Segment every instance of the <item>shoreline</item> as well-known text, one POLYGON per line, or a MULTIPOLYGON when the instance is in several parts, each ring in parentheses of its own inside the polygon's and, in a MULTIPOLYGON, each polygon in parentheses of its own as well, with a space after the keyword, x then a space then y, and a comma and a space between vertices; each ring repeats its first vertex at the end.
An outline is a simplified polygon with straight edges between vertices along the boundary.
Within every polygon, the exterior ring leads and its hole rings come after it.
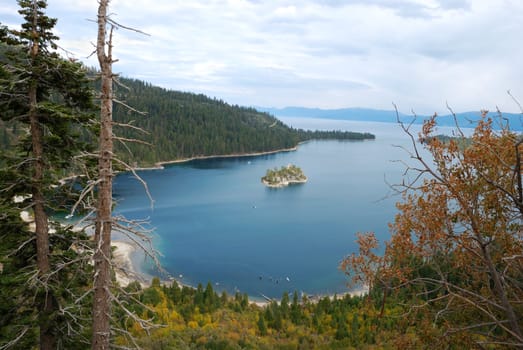
POLYGON ((227 158, 232 158, 253 157, 274 154, 284 152, 288 152, 297 151, 299 145, 308 141, 304 141, 293 147, 281 149, 270 151, 247 153, 239 153, 219 155, 197 156, 167 161, 162 161, 155 163, 155 165, 148 167, 137 167, 132 169, 136 171, 161 170, 164 169, 166 165, 184 163, 196 160, 214 159, 227 158))
POLYGON ((113 258, 115 276, 116 280, 120 285, 121 287, 125 287, 137 280, 143 288, 150 286, 150 281, 135 265, 131 256, 136 252, 136 246, 129 242, 117 240, 113 240, 111 243, 111 248, 113 248, 113 258))
POLYGON ((281 181, 277 183, 273 184, 268 182, 268 181, 262 179, 261 181, 266 187, 271 188, 281 188, 293 185, 299 184, 303 184, 308 182, 308 179, 300 180, 289 180, 281 181))
POLYGON ((130 283, 137 281, 144 288, 150 287, 153 279, 157 277, 160 278, 160 284, 170 284, 175 281, 180 287, 186 286, 192 288, 197 288, 187 284, 173 277, 163 278, 157 275, 151 275, 143 271, 137 261, 143 259, 145 255, 143 251, 130 241, 116 239, 111 241, 112 252, 113 268, 117 282, 123 287, 125 287, 130 283))
MULTIPOLYGON (((118 240, 114 240, 110 243, 113 248, 113 260, 116 279, 121 287, 125 287, 130 283, 135 281, 139 282, 143 289, 150 287, 152 279, 158 276, 150 276, 141 271, 132 257, 132 255, 138 251, 136 246, 127 241, 118 240)), ((368 293, 368 288, 365 286, 354 290, 341 293, 327 294, 307 294, 308 300, 314 303, 325 297, 329 297, 330 299, 337 298, 339 299, 349 295, 353 297, 361 297, 368 293)), ((260 297, 248 295, 249 303, 257 305, 259 307, 267 307, 272 301, 279 302, 279 298, 260 297)), ((185 286, 195 289, 195 286, 185 284, 175 278, 171 277, 170 279, 160 279, 161 284, 171 284, 175 282, 181 287, 185 286)))

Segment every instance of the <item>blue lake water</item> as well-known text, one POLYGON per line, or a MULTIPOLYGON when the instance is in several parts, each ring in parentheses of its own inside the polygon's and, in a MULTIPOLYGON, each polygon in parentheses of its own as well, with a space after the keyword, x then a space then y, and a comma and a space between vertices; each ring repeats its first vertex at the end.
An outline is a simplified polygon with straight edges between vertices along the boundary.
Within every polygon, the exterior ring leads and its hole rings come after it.
MULTIPOLYGON (((378 135, 375 141, 313 141, 300 145, 297 151, 252 157, 226 158, 198 160, 168 166, 163 170, 141 171, 140 175, 147 182, 154 201, 153 209, 141 184, 129 174, 120 174, 115 181, 116 212, 132 219, 148 218, 155 230, 154 245, 163 255, 160 260, 164 269, 172 276, 183 276, 182 282, 192 285, 212 283, 216 289, 231 293, 238 291, 257 297, 261 296, 280 297, 284 291, 314 294, 339 293, 348 291, 346 284, 347 278, 337 267, 343 257, 357 250, 355 242, 357 232, 374 231, 382 241, 389 238, 388 223, 394 219, 396 196, 392 196, 388 183, 400 183, 405 166, 393 160, 408 159, 408 153, 392 145, 408 145, 408 140, 396 124, 335 121, 298 118, 281 118, 288 124, 301 128, 368 131, 378 135), (290 163, 300 166, 309 179, 308 183, 280 189, 268 189, 259 180, 269 168, 281 167, 290 163)), ((152 275, 157 274, 147 262, 141 261, 143 271, 152 275)))

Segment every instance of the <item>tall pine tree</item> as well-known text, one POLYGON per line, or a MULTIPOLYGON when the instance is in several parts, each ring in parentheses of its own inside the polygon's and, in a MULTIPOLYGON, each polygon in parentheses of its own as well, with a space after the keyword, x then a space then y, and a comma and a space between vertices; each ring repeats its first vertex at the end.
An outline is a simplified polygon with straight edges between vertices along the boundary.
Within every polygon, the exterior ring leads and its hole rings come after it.
MULTIPOLYGON (((62 296, 59 283, 53 283, 63 270, 53 265, 53 252, 50 248, 50 226, 54 225, 49 218, 50 212, 66 203, 62 200, 70 195, 71 186, 65 185, 58 180, 79 172, 73 166, 79 152, 88 150, 87 144, 80 141, 85 125, 92 125, 92 94, 84 71, 80 64, 62 58, 55 52, 57 37, 51 32, 57 21, 45 15, 46 1, 19 0, 20 12, 24 20, 20 30, 1 29, 2 69, 0 76, 0 114, 3 120, 21 126, 29 132, 19 140, 15 150, 2 150, 2 166, 0 190, 9 207, 14 210, 29 209, 34 219, 34 236, 24 243, 35 248, 36 256, 36 273, 32 276, 28 274, 27 286, 34 288, 40 349, 55 349, 61 336, 58 324, 63 313, 62 296), (24 199, 16 204, 11 199, 16 197, 24 199)), ((2 223, 10 230, 2 232, 21 238, 21 234, 16 225, 10 227, 6 221, 2 223)), ((59 249, 64 248, 58 244, 53 247, 59 249)), ((66 233, 59 228, 60 234, 66 233)), ((10 215, 6 220, 13 220, 10 215)))

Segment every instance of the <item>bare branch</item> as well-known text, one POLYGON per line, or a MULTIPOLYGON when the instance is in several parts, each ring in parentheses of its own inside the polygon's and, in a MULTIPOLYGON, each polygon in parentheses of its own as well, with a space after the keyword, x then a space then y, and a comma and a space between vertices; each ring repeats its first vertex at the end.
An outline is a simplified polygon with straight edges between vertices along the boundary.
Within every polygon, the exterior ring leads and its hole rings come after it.
POLYGON ((113 82, 117 85, 123 88, 128 91, 131 91, 131 88, 121 82, 120 79, 119 80, 116 76, 114 77, 113 78, 113 82))
POLYGON ((150 132, 140 127, 138 127, 132 124, 132 122, 128 123, 124 123, 114 122, 113 120, 113 125, 116 126, 128 128, 130 128, 149 135, 150 133, 150 132))
POLYGON ((127 138, 115 136, 113 136, 113 139, 118 141, 122 143, 128 142, 141 144, 149 146, 152 146, 152 144, 142 140, 131 138, 127 138))
POLYGON ((88 181, 87 187, 84 188, 80 194, 80 195, 77 201, 76 201, 71 209, 70 213, 68 216, 69 218, 73 216, 74 216, 75 213, 78 206, 82 202, 86 195, 91 194, 96 186, 101 183, 102 179, 99 179, 95 181, 88 181))
POLYGON ((141 183, 144 188, 149 199, 150 200, 151 208, 153 208, 154 202, 148 186, 145 180, 139 176, 135 169, 128 164, 121 160, 117 158, 113 160, 124 166, 126 170, 130 171, 137 180, 141 183))
POLYGON ((28 326, 24 326, 17 337, 16 338, 1 346, 0 345, 0 350, 4 350, 9 349, 15 346, 25 335, 29 329, 29 327, 28 326))
POLYGON ((449 105, 447 101, 446 106, 447 108, 453 117, 455 126, 459 133, 460 137, 465 138, 465 136, 461 128, 457 119, 457 117, 455 113, 451 107, 449 105))
POLYGON ((113 97, 113 102, 114 102, 118 104, 123 106, 129 110, 135 113, 142 115, 147 115, 147 113, 145 112, 140 111, 128 105, 122 101, 118 100, 114 98, 113 97))
POLYGON ((523 112, 523 107, 520 103, 512 94, 510 90, 507 90, 507 93, 518 106, 521 112, 522 114, 523 112))
POLYGON ((133 31, 142 34, 146 36, 151 36, 151 35, 142 31, 131 27, 125 26, 115 21, 111 18, 110 19, 110 14, 107 18, 107 22, 110 23, 115 26, 121 28, 131 31, 133 31))

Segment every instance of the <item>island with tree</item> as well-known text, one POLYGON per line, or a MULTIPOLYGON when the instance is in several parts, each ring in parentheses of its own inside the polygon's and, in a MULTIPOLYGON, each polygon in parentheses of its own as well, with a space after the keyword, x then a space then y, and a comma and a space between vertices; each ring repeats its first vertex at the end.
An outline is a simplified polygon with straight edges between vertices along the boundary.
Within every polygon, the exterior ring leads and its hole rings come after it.
POLYGON ((301 169, 295 165, 291 164, 283 166, 279 169, 276 168, 267 170, 266 175, 261 178, 261 182, 265 185, 269 187, 282 187, 294 184, 304 183, 308 180, 301 169))

